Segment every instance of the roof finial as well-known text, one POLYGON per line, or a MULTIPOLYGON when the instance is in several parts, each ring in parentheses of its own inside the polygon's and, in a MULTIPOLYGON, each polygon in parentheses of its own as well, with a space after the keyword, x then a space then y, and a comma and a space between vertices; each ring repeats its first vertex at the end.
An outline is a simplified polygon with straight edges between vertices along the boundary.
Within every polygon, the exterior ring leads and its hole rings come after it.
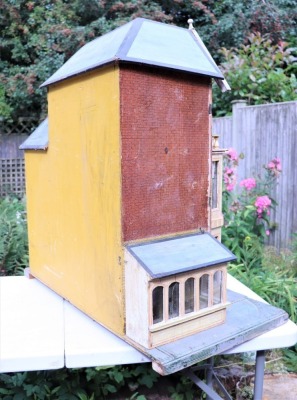
POLYGON ((187 21, 189 25, 189 29, 194 29, 193 24, 194 20, 193 22, 193 19, 188 19, 188 21, 187 21))

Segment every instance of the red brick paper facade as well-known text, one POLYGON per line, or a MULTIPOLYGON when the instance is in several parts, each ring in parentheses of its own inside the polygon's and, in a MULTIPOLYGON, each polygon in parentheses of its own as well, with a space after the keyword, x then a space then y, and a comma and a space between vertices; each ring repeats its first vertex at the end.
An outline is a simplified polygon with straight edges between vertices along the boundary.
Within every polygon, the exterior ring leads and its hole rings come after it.
POLYGON ((161 70, 155 67, 131 66, 120 67, 120 86, 122 158, 122 204, 123 240, 128 241, 194 230, 201 228, 208 229, 209 162, 210 156, 210 128, 209 107, 211 96, 210 78, 168 70, 161 70))

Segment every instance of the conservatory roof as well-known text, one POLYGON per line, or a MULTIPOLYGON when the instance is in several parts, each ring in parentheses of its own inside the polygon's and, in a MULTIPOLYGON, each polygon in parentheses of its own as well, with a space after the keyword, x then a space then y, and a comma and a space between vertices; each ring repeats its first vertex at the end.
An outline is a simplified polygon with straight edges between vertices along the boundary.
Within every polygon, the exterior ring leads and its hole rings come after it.
POLYGON ((223 75, 209 53, 196 31, 149 20, 142 18, 137 18, 132 21, 90 42, 77 51, 71 58, 46 81, 40 86, 47 86, 52 84, 111 63, 120 62, 143 64, 157 66, 177 70, 185 71, 220 79, 224 79, 223 75))
POLYGON ((33 132, 20 146, 19 148, 22 150, 46 150, 48 147, 48 118, 46 118, 33 132))
POLYGON ((203 233, 165 239, 127 246, 128 251, 132 254, 148 273, 153 278, 159 278, 183 272, 194 270, 228 262, 236 259, 233 253, 208 233, 203 233))

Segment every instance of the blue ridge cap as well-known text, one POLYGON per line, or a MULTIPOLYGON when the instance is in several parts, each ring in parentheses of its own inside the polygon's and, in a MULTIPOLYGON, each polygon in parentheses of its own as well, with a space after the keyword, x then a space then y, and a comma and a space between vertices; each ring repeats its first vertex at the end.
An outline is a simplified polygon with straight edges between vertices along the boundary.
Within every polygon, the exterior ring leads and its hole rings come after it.
POLYGON ((221 243, 208 233, 203 233, 158 240, 132 245, 126 245, 127 249, 149 274, 153 278, 160 278, 179 273, 208 267, 236 260, 235 255, 221 243))
POLYGON ((48 147, 48 118, 46 118, 31 134, 19 147, 19 149, 24 150, 46 150, 48 147))
POLYGON ((43 87, 109 64, 123 62, 149 65, 184 71, 220 79, 224 79, 224 77, 206 48, 195 36, 191 30, 142 18, 136 18, 130 22, 88 43, 80 49, 59 69, 48 79, 40 86, 43 87))

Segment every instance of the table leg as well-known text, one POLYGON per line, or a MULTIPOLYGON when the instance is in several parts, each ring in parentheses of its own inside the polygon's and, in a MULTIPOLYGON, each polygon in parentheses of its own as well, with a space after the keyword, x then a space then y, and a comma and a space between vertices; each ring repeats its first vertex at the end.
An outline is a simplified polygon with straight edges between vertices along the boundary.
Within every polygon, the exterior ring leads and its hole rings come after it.
POLYGON ((265 369, 265 354, 264 350, 259 350, 261 351, 257 351, 256 356, 255 376, 254 391, 254 400, 262 400, 263 392, 264 371, 265 369))
MULTIPOLYGON (((209 388, 213 389, 213 371, 214 361, 214 357, 211 357, 209 360, 209 364, 210 364, 206 369, 206 384, 207 384, 209 388)), ((211 398, 208 394, 206 397, 206 400, 211 400, 211 398)))
POLYGON ((214 366, 214 357, 209 358, 209 362, 199 366, 195 366, 184 370, 183 373, 186 376, 197 386, 205 392, 206 396, 206 400, 232 400, 232 398, 229 394, 216 375, 213 368, 214 366), (204 382, 193 373, 198 370, 205 370, 205 374, 206 382, 204 382), (213 380, 215 380, 217 385, 225 397, 223 398, 216 393, 213 388, 213 380))

